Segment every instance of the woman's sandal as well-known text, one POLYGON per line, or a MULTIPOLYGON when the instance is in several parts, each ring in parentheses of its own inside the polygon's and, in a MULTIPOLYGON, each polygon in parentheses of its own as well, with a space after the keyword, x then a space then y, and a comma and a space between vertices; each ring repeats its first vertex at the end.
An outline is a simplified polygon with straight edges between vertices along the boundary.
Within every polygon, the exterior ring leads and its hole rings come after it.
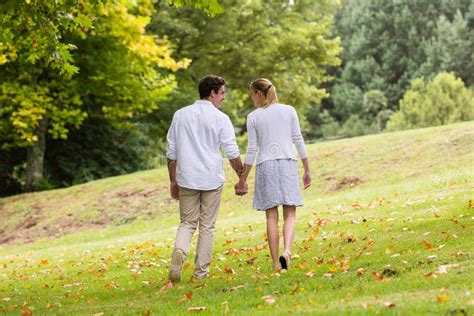
POLYGON ((281 268, 285 270, 289 270, 290 264, 290 258, 289 254, 285 254, 281 256, 280 255, 279 259, 281 266, 281 268))

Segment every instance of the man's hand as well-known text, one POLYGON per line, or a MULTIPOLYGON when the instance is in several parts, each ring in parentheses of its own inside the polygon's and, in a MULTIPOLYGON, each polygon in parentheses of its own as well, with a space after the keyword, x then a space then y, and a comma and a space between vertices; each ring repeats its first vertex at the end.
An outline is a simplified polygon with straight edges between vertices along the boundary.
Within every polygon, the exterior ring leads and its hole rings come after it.
POLYGON ((172 198, 174 199, 179 200, 179 187, 177 183, 178 182, 173 181, 170 185, 170 193, 172 198))
POLYGON ((248 193, 248 186, 246 182, 239 181, 235 186, 234 188, 235 190, 235 194, 241 196, 242 196, 248 193))
POLYGON ((303 181, 304 189, 307 189, 311 184, 311 173, 309 171, 305 171, 303 177, 303 181))

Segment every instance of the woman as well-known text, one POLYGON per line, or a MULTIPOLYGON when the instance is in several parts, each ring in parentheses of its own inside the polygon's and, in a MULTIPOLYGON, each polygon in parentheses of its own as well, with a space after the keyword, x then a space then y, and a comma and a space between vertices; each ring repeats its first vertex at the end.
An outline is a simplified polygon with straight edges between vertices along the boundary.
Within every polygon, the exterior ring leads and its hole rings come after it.
POLYGON ((304 189, 308 188, 311 183, 311 178, 306 150, 295 109, 291 106, 278 103, 276 88, 268 79, 261 78, 254 81, 250 84, 250 90, 252 101, 257 109, 250 113, 247 118, 248 144, 244 168, 239 180, 235 187, 236 194, 243 195, 248 191, 246 181, 257 155, 255 185, 253 205, 255 209, 266 212, 267 226, 267 235, 274 269, 289 269, 295 229, 296 207, 303 205, 298 176, 297 160, 293 148, 293 143, 302 161, 304 169, 303 181, 304 189), (278 208, 281 204, 283 208, 284 225, 283 230, 284 250, 283 255, 279 257, 278 208))

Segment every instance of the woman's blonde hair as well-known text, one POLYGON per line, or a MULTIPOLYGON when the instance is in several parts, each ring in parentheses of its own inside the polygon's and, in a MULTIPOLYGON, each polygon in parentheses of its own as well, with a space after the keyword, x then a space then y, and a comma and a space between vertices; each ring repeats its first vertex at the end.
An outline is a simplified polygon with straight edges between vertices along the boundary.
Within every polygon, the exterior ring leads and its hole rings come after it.
POLYGON ((264 78, 260 78, 255 80, 250 83, 250 89, 255 92, 259 91, 264 94, 265 99, 265 103, 261 106, 267 106, 273 103, 277 103, 278 99, 276 89, 275 87, 270 80, 264 78))

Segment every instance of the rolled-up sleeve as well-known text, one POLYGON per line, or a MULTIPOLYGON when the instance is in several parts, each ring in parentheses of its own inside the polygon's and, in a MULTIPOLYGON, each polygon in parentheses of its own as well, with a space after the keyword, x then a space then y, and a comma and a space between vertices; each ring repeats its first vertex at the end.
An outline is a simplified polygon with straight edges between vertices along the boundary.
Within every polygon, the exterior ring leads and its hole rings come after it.
POLYGON ((256 157, 258 144, 257 146, 257 134, 256 130, 255 123, 252 118, 248 115, 246 124, 247 126, 248 139, 247 152, 246 150, 245 164, 249 165, 253 165, 256 157))
POLYGON ((223 150, 224 154, 228 159, 232 159, 237 158, 240 154, 236 140, 235 133, 234 129, 230 120, 227 115, 223 121, 223 122, 220 134, 219 135, 220 146, 223 150))
POLYGON ((304 159, 307 158, 307 154, 303 137, 301 132, 300 127, 298 116, 296 110, 293 109, 292 114, 292 140, 300 157, 300 159, 304 159))
POLYGON ((177 133, 176 128, 177 130, 176 123, 177 119, 175 114, 173 117, 172 122, 168 131, 167 136, 167 148, 166 155, 168 159, 173 160, 177 160, 176 147, 177 133))

